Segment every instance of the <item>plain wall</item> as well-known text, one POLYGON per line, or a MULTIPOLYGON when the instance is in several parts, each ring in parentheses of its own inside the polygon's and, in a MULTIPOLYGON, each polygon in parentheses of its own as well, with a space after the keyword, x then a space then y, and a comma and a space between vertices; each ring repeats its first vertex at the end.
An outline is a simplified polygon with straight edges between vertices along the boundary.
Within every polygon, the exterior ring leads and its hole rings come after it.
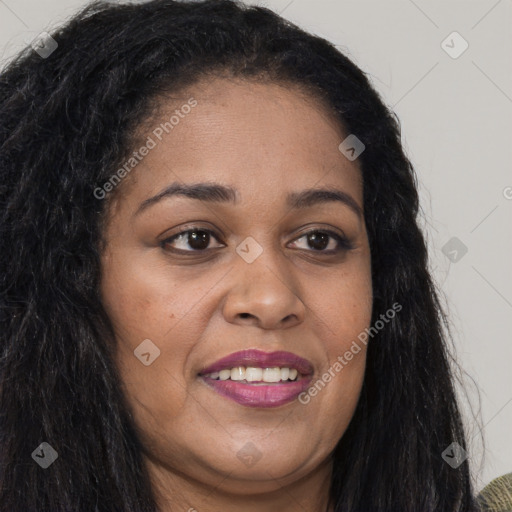
MULTIPOLYGON (((398 1, 270 0, 246 2, 267 6, 302 27, 333 42, 370 76, 374 86, 400 119, 404 146, 418 174, 424 216, 422 222, 428 238, 432 270, 445 296, 455 335, 456 357, 467 373, 463 384, 469 397, 468 403, 460 387, 470 441, 470 455, 477 491, 495 477, 512 471, 512 339, 508 326, 512 312, 512 2, 505 0, 453 1, 402 0, 398 1), (478 392, 481 397, 481 417, 475 422, 470 407, 478 414, 478 392), (457 36, 447 37, 456 30, 467 42, 468 48, 458 56, 464 42, 457 36), (480 425, 485 439, 485 459, 479 437, 480 425)), ((0 58, 2 64, 44 30, 49 32, 87 2, 76 0, 1 0, 0 5, 0 58)))

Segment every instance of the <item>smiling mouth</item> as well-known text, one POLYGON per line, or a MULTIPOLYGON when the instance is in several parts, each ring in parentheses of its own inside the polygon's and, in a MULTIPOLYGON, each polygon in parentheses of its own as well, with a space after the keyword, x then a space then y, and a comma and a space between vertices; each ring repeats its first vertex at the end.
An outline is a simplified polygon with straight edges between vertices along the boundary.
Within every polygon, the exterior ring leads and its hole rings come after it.
POLYGON ((229 355, 206 367, 198 374, 198 378, 210 389, 220 396, 247 407, 272 408, 287 404, 294 401, 299 395, 307 389, 311 381, 314 370, 312 363, 304 358, 292 353, 283 351, 267 352, 256 349, 247 349, 229 355))
POLYGON ((238 367, 228 368, 213 372, 201 375, 206 378, 216 381, 233 381, 245 384, 258 386, 299 381, 305 377, 294 368, 284 367, 269 367, 265 368, 246 366, 236 366, 238 367))

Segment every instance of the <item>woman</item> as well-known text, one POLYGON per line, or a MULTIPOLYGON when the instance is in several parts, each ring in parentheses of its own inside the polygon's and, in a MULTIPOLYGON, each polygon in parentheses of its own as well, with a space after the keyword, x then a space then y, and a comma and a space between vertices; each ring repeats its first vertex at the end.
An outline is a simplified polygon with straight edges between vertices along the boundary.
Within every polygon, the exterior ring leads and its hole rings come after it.
POLYGON ((465 511, 476 511, 465 450, 466 443, 449 366, 443 315, 428 268, 425 242, 416 220, 419 208, 413 168, 402 151, 398 124, 360 70, 326 41, 306 33, 266 9, 225 0, 197 2, 154 1, 139 5, 91 4, 55 34, 21 54, 0 76, 1 212, 2 265, 1 452, 1 511, 214 511, 465 511))

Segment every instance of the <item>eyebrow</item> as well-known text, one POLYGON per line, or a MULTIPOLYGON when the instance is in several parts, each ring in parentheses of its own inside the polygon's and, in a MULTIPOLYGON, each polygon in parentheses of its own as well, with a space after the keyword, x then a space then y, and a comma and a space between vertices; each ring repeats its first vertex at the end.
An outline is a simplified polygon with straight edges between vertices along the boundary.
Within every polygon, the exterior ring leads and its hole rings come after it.
MULTIPOLYGON (((176 196, 186 197, 192 199, 214 203, 228 203, 237 204, 239 195, 237 189, 229 186, 211 183, 201 183, 189 184, 173 183, 154 196, 147 199, 142 202, 133 216, 140 214, 151 206, 165 199, 176 196)), ((350 208, 358 217, 362 217, 363 213, 362 209, 354 199, 347 193, 341 190, 334 188, 315 188, 304 190, 300 192, 292 192, 288 194, 286 201, 287 206, 294 210, 309 208, 318 204, 333 202, 339 202, 350 208)))

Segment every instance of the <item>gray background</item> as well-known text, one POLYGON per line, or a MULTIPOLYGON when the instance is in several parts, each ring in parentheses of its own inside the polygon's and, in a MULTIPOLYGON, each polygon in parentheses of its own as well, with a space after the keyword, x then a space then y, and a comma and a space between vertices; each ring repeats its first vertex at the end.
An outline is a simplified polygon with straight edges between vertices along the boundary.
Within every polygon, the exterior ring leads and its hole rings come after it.
MULTIPOLYGON (((333 42, 367 73, 388 106, 392 107, 401 121, 403 144, 418 174, 424 216, 422 221, 431 251, 431 267, 442 291, 451 320, 455 341, 454 354, 467 373, 461 376, 459 390, 470 440, 470 456, 477 490, 499 475, 512 471, 512 344, 508 324, 512 316, 512 137, 512 0, 444 1, 410 0, 391 1, 281 0, 249 1, 245 3, 265 5, 304 28, 333 42), (461 54, 463 41, 448 35, 457 31, 470 46, 461 54), (480 440, 480 426, 484 435, 485 449, 480 440)), ((88 2, 78 0, 0 0, 0 66, 44 30, 49 32, 88 2)))

